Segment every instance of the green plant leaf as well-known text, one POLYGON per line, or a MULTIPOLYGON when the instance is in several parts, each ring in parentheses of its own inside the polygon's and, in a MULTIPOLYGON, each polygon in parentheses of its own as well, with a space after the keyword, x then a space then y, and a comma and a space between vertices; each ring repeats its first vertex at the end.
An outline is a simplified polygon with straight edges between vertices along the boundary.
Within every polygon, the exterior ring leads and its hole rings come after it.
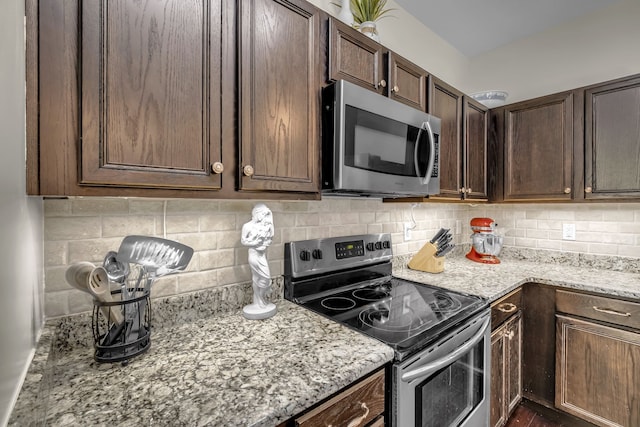
POLYGON ((359 24, 366 21, 375 21, 384 17, 388 16, 387 13, 395 9, 385 8, 388 0, 351 0, 351 7, 355 22, 359 24))

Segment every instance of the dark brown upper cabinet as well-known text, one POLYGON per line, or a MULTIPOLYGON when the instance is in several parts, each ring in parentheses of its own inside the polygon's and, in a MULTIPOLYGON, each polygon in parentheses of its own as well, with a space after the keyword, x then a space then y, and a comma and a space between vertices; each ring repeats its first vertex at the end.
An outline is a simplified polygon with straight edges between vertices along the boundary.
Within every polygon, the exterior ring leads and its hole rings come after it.
POLYGON ((440 194, 429 199, 438 199, 442 198, 462 200, 468 199, 487 200, 487 123, 488 117, 487 108, 436 77, 430 75, 429 94, 430 103, 429 113, 441 119, 440 152, 440 194))
POLYGON ((194 1, 165 0, 151 3, 120 0, 81 2, 27 0, 28 23, 28 47, 38 52, 37 73, 29 72, 27 79, 38 83, 28 97, 29 105, 37 105, 37 129, 28 132, 28 187, 33 195, 73 195, 232 198, 255 197, 244 191, 275 198, 319 198, 319 119, 320 89, 327 58, 320 57, 320 11, 302 0, 194 1))
POLYGON ((79 183, 84 185, 216 189, 221 187, 220 174, 212 173, 213 165, 221 162, 220 125, 221 78, 220 73, 222 13, 220 2, 167 0, 157 4, 124 0, 83 2, 81 6, 79 51, 81 59, 80 130, 80 170, 79 183))
MULTIPOLYGON (((584 94, 584 185, 576 188, 576 197, 594 200, 636 198, 640 197, 640 75, 586 88, 584 94)), ((576 179, 579 183, 582 177, 581 173, 576 179)))
POLYGON ((427 83, 428 73, 416 65, 382 46, 370 38, 336 19, 329 18, 329 64, 328 77, 330 81, 343 79, 394 99, 422 111, 426 111, 427 101, 427 83))
POLYGON ((319 166, 319 142, 320 128, 318 103, 320 86, 318 77, 320 21, 318 10, 306 2, 297 0, 278 1, 274 0, 238 1, 241 31, 240 46, 240 161, 239 168, 241 172, 240 190, 319 192, 320 187, 319 166))
POLYGON ((523 102, 512 104, 495 110, 492 114, 499 117, 492 117, 492 134, 500 146, 495 147, 501 157, 497 163, 494 201, 568 201, 572 199, 573 157, 573 92, 564 92, 523 102))
POLYGON ((463 146, 464 160, 462 169, 463 171, 463 188, 465 188, 464 198, 467 200, 488 200, 488 188, 487 184, 488 176, 488 139, 487 135, 488 121, 488 108, 475 100, 465 95, 463 98, 463 146))
POLYGON ((421 68, 393 52, 389 51, 387 54, 388 60, 388 94, 391 98, 422 111, 426 111, 427 103, 427 92, 428 74, 421 68))

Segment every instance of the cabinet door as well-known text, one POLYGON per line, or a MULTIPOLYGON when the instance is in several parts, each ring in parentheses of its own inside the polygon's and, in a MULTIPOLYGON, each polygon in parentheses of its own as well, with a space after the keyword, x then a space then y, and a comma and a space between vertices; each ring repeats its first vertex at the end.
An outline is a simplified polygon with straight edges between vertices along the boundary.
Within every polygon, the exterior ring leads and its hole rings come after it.
POLYGON ((204 0, 185 2, 181 0, 166 0, 159 2, 133 2, 126 0, 101 0, 81 3, 81 106, 80 183, 87 185, 195 189, 218 189, 221 184, 220 176, 211 172, 212 163, 220 161, 220 110, 221 2, 204 0))
POLYGON ((504 169, 504 201, 524 200, 571 200, 572 186, 573 109, 573 97, 571 93, 560 93, 506 107, 505 114, 504 169))
POLYGON ((348 26, 334 19, 329 19, 329 80, 338 80, 343 79, 377 92, 385 95, 387 86, 384 63, 384 48, 372 39, 348 26))
POLYGON ((389 97, 412 107, 426 112, 427 104, 427 83, 428 73, 419 67, 407 60, 389 51, 388 56, 389 71, 388 73, 389 97))
POLYGON ((506 414, 510 414, 521 401, 522 395, 521 363, 522 357, 522 319, 520 313, 511 319, 508 324, 505 333, 506 346, 505 357, 508 362, 505 367, 506 378, 505 391, 506 414))
POLYGON ((505 400, 505 358, 504 347, 505 343, 504 336, 504 328, 500 327, 491 334, 491 373, 490 396, 490 427, 498 427, 502 426, 506 423, 507 419, 505 400))
POLYGON ((439 197, 443 197, 460 199, 462 195, 462 170, 463 148, 461 135, 462 129, 462 110, 463 94, 454 88, 434 76, 430 76, 429 113, 441 119, 440 152, 440 192, 439 197))
POLYGON ((486 200, 488 197, 487 184, 487 134, 488 112, 487 108, 478 102, 464 95, 463 112, 464 122, 463 129, 464 135, 463 186, 465 189, 465 199, 477 199, 486 200))
POLYGON ((499 427, 506 424, 510 414, 520 402, 522 395, 521 366, 522 344, 522 321, 521 312, 517 312, 500 326, 492 332, 491 351, 491 391, 490 414, 490 426, 499 427))
POLYGON ((317 9, 302 0, 246 0, 238 3, 240 27, 240 80, 239 84, 240 114, 240 190, 262 190, 320 192, 319 166, 319 130, 318 107, 320 96, 316 68, 319 63, 319 14, 317 9))
POLYGON ((600 426, 640 426, 640 406, 638 402, 640 394, 640 370, 637 365, 640 358, 640 334, 614 328, 591 322, 558 315, 556 326, 556 407, 600 426))
POLYGON ((591 88, 585 91, 585 199, 640 198, 640 125, 640 77, 636 77, 591 88))

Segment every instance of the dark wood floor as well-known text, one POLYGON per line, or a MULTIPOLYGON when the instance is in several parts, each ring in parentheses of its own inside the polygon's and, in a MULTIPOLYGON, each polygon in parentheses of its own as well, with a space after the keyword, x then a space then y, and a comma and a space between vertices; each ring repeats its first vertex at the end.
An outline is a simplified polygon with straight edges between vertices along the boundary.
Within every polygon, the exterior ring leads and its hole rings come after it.
POLYGON ((553 421, 547 419, 533 410, 523 405, 520 405, 515 409, 506 426, 507 427, 564 427, 566 424, 559 424, 553 421))

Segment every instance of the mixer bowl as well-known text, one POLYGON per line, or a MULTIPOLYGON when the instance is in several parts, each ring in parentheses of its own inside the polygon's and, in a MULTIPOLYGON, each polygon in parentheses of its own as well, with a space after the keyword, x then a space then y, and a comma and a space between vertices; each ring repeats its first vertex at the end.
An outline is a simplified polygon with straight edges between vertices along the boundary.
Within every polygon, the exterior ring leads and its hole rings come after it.
POLYGON ((472 243, 473 247, 478 254, 481 254, 495 256, 499 255, 503 244, 503 236, 492 234, 479 233, 475 233, 471 235, 472 243))

